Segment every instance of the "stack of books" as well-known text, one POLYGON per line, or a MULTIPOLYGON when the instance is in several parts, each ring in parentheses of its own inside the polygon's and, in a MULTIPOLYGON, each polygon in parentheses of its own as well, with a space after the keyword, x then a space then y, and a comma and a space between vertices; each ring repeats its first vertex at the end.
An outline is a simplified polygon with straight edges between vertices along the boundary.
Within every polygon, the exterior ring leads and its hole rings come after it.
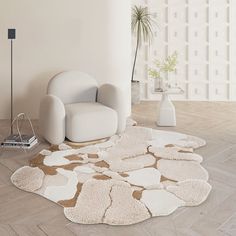
POLYGON ((32 135, 21 135, 21 138, 19 134, 11 134, 10 136, 5 139, 3 143, 1 143, 1 146, 4 147, 24 148, 29 149, 31 148, 38 143, 36 136, 32 135))

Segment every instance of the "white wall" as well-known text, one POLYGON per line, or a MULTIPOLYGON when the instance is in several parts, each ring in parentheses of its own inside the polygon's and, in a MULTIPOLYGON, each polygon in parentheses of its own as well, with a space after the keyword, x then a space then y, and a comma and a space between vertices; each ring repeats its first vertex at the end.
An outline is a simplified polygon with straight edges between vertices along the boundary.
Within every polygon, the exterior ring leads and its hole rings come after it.
POLYGON ((142 98, 150 100, 161 98, 159 96, 152 93, 153 89, 153 82, 148 77, 148 65, 151 66, 152 62, 155 58, 164 58, 176 50, 179 54, 179 61, 177 73, 169 76, 169 81, 180 85, 185 91, 184 95, 172 96, 177 100, 230 101, 236 100, 236 23, 236 0, 133 0, 133 3, 147 6, 151 12, 156 14, 159 26, 156 30, 153 44, 149 50, 147 46, 142 49, 137 72, 137 77, 143 81, 142 86, 142 98))
POLYGON ((124 0, 19 0, 0 0, 0 114, 0 118, 8 118, 10 113, 10 43, 7 39, 7 29, 12 27, 17 29, 17 38, 14 42, 14 80, 15 114, 21 112, 25 112, 33 118, 37 118, 39 105, 40 100, 45 93, 47 84, 50 78, 55 74, 64 70, 76 69, 89 73, 97 79, 100 84, 108 82, 118 85, 126 92, 127 100, 127 112, 130 112, 130 56, 131 52, 130 21, 130 0, 124 0))

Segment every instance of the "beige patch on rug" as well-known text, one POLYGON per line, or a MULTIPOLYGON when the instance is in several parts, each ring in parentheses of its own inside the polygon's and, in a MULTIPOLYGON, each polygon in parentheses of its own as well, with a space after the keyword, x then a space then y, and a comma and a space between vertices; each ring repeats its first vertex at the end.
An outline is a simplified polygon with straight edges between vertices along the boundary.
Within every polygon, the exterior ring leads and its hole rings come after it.
POLYGON ((186 206, 195 206, 199 205, 206 200, 206 199, 212 188, 210 184, 204 181, 196 179, 189 179, 191 180, 187 180, 180 182, 179 182, 174 186, 169 186, 167 187, 167 191, 168 191, 176 195, 176 196, 184 201, 186 206))
POLYGON ((88 180, 83 186, 81 191, 77 199, 75 207, 64 208, 64 212, 66 217, 73 222, 85 224, 93 224, 102 223, 103 218, 105 213, 107 209, 111 203, 110 194, 112 183, 111 181, 92 180, 88 180))
POLYGON ((111 203, 110 207, 106 210, 105 215, 103 222, 112 225, 119 225, 123 224, 128 225, 140 222, 145 220, 151 217, 145 205, 133 197, 133 192, 129 184, 123 183, 125 182, 121 182, 113 185, 110 192, 110 196, 112 200, 111 203))
POLYGON ((175 147, 167 147, 161 148, 151 147, 150 146, 149 151, 154 154, 154 156, 164 159, 177 160, 198 161, 197 162, 201 163, 202 161, 202 157, 199 155, 186 150, 189 150, 187 149, 175 147))
POLYGON ((11 176, 11 180, 14 185, 23 190, 31 192, 38 190, 42 185, 43 183, 44 174, 42 170, 41 170, 37 167, 33 168, 26 166, 19 169, 11 176))
POLYGON ((208 180, 208 173, 199 163, 199 162, 192 161, 178 160, 168 160, 162 159, 157 162, 157 168, 163 176, 169 179, 176 181, 183 181, 189 179, 198 179, 206 181, 208 180))

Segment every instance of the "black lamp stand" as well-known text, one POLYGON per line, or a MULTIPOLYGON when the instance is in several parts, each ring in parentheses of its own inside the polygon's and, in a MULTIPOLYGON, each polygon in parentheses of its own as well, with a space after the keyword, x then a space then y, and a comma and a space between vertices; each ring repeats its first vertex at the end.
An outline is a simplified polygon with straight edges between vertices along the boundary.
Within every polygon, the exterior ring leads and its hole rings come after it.
POLYGON ((13 134, 13 129, 12 125, 13 119, 13 41, 11 38, 11 134, 13 134))
POLYGON ((38 143, 32 124, 29 118, 23 113, 18 114, 14 120, 13 119, 14 113, 13 115, 14 107, 13 84, 13 41, 16 37, 16 29, 8 29, 8 39, 10 40, 11 52, 11 73, 10 77, 11 77, 10 81, 11 85, 11 118, 10 116, 11 121, 11 125, 10 134, 1 144, 1 146, 6 147, 21 147, 29 149, 38 143), (27 119, 30 125, 32 130, 32 134, 29 135, 21 134, 19 130, 19 126, 18 121, 20 117, 23 117, 27 119), (16 121, 18 134, 13 134, 13 122, 16 121))
POLYGON ((16 37, 16 30, 14 29, 8 29, 8 39, 12 40, 11 41, 11 134, 13 134, 13 125, 12 127, 13 119, 13 39, 17 38, 16 37))
POLYGON ((8 39, 12 40, 11 41, 11 134, 13 134, 13 128, 12 124, 13 120, 13 41, 16 37, 16 29, 8 29, 8 39))

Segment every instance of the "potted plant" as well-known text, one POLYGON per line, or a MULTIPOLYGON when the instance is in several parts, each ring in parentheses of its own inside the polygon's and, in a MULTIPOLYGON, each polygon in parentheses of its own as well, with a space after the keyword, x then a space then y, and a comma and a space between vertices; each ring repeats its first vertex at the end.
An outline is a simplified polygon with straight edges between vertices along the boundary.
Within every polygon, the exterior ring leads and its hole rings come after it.
POLYGON ((153 29, 152 29, 154 21, 153 19, 153 15, 148 12, 148 8, 146 7, 139 6, 134 6, 132 9, 132 32, 136 37, 136 45, 134 59, 132 71, 131 84, 132 104, 136 104, 140 102, 140 83, 139 81, 134 79, 135 69, 137 60, 138 52, 139 49, 143 42, 148 42, 150 43, 153 36, 153 29))
POLYGON ((157 87, 155 89, 156 92, 162 92, 166 90, 170 86, 167 80, 166 82, 166 74, 173 72, 176 72, 176 68, 178 61, 178 54, 176 51, 171 55, 167 57, 167 58, 162 61, 158 60, 158 59, 154 61, 154 64, 156 68, 151 68, 149 69, 149 73, 150 77, 156 80, 158 82, 156 83, 157 87))

